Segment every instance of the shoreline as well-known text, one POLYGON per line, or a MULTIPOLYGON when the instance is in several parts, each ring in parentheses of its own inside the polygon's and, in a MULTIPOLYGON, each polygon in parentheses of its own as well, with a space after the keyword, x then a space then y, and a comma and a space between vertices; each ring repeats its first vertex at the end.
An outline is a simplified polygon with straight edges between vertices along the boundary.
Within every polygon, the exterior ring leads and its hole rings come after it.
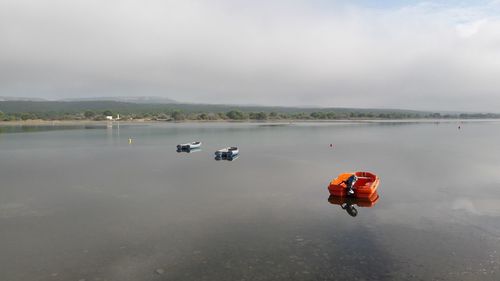
POLYGON ((306 123, 390 123, 455 123, 478 122, 499 122, 500 119, 346 119, 324 120, 283 120, 278 119, 274 120, 253 121, 247 120, 194 120, 172 121, 140 120, 108 121, 80 120, 56 120, 52 121, 44 120, 7 121, 0 121, 0 126, 65 126, 88 125, 131 124, 137 125, 140 124, 187 124, 222 123, 245 124, 283 124, 306 123))

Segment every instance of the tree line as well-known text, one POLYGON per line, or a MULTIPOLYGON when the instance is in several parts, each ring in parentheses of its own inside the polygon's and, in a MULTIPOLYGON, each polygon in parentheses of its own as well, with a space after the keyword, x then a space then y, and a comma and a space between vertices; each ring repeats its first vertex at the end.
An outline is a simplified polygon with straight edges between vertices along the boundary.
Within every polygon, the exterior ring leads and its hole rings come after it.
POLYGON ((5 121, 32 120, 93 120, 97 121, 106 120, 106 116, 112 116, 115 120, 119 115, 121 120, 135 120, 140 119, 144 120, 169 121, 198 120, 216 121, 219 120, 232 120, 237 121, 254 120, 258 121, 267 120, 325 120, 348 119, 459 119, 482 119, 500 118, 500 114, 486 113, 478 113, 468 114, 464 113, 458 114, 424 113, 406 112, 358 112, 354 111, 348 112, 343 111, 339 112, 332 111, 328 112, 321 111, 292 113, 288 112, 247 112, 239 110, 232 110, 224 112, 191 112, 179 110, 171 110, 133 113, 108 110, 101 111, 91 110, 85 110, 80 112, 49 111, 45 112, 23 112, 5 113, 0 110, 0 120, 5 121))

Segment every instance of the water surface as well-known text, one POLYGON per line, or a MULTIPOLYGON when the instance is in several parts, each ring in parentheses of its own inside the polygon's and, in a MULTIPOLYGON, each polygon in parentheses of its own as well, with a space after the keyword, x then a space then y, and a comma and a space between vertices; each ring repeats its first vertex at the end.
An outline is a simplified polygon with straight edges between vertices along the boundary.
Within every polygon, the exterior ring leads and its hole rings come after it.
POLYGON ((385 123, 315 123, 272 126, 257 124, 154 124, 136 125, 2 128, 0 134, 0 280, 341 280, 500 280, 500 122, 444 123, 385 123), (366 170, 380 175, 379 199, 373 208, 357 207, 358 214, 354 218, 339 206, 328 202, 327 183, 340 172, 366 170), (240 148, 241 156, 233 161, 214 161, 213 153, 216 149, 235 145, 240 148), (195 140, 203 141, 202 150, 195 153, 177 153, 174 145, 195 140))

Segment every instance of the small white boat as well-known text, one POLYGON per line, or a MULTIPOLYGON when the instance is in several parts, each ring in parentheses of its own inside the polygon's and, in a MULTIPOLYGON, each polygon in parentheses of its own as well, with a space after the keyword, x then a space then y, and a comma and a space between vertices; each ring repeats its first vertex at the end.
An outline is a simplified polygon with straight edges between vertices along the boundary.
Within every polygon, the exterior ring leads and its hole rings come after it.
POLYGON ((177 145, 177 149, 180 150, 187 149, 191 149, 200 148, 202 143, 199 141, 195 142, 194 142, 182 144, 177 145))
POLYGON ((220 149, 215 152, 215 156, 220 157, 231 157, 235 156, 239 154, 239 149, 236 147, 225 147, 227 148, 220 149))

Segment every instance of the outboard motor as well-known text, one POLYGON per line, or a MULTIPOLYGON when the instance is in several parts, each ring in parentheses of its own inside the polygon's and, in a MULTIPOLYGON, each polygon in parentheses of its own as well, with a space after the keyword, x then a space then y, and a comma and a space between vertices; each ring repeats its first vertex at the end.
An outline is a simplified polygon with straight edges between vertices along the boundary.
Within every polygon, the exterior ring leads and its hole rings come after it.
POLYGON ((353 189, 355 184, 358 179, 356 176, 357 175, 351 175, 346 181, 347 191, 348 195, 354 195, 354 189, 353 189))

